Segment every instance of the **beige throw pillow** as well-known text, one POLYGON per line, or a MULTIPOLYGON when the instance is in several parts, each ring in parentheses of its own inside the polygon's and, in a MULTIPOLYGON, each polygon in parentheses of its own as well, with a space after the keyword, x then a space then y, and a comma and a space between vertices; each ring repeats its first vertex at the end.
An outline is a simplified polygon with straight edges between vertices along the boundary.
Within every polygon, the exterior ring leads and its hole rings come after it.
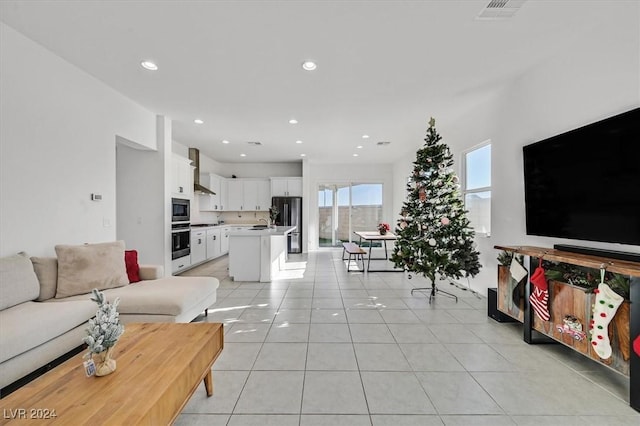
POLYGON ((32 264, 40 285, 39 297, 35 300, 40 301, 48 300, 55 297, 57 288, 58 264, 57 259, 53 257, 31 257, 32 264))
POLYGON ((34 300, 38 297, 39 289, 38 280, 34 272, 32 264, 27 254, 22 252, 15 255, 0 258, 0 311, 21 303, 34 300))
POLYGON ((94 287, 101 290, 123 286, 129 283, 126 271, 124 256, 125 246, 123 241, 117 241, 108 243, 88 244, 79 246, 63 245, 55 246, 58 259, 58 276, 57 289, 55 297, 60 298, 89 293, 94 287))

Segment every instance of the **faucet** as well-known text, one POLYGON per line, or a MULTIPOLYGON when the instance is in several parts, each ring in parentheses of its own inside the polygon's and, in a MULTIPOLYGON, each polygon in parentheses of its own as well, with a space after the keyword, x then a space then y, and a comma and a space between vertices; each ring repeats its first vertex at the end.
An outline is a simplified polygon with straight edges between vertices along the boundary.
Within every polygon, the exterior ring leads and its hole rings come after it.
POLYGON ((266 226, 269 226, 269 224, 268 220, 263 218, 259 218, 258 221, 264 221, 266 226))

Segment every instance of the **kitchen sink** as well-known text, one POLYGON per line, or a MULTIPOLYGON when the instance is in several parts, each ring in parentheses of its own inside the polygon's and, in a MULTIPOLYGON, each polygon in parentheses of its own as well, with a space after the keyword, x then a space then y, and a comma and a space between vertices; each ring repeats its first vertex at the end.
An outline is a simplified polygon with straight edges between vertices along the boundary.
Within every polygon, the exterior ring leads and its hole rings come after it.
POLYGON ((261 229, 265 229, 269 226, 265 225, 255 225, 250 229, 257 230, 261 229))

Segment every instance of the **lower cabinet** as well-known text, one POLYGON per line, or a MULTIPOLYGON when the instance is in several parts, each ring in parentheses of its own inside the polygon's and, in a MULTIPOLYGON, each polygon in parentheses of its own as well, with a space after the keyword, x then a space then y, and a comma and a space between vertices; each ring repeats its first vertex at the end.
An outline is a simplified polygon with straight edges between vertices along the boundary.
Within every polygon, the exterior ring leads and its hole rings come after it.
POLYGON ((203 230, 191 230, 191 264, 196 264, 202 262, 206 259, 206 232, 203 230))
POLYGON ((222 253, 221 248, 221 229, 210 229, 206 231, 206 260, 211 259, 219 257, 222 253))
POLYGON ((221 230, 221 255, 227 254, 229 251, 229 228, 225 228, 221 230))
POLYGON ((178 273, 184 270, 185 270, 191 266, 191 259, 190 255, 186 255, 188 256, 183 256, 183 257, 172 260, 172 273, 178 273))

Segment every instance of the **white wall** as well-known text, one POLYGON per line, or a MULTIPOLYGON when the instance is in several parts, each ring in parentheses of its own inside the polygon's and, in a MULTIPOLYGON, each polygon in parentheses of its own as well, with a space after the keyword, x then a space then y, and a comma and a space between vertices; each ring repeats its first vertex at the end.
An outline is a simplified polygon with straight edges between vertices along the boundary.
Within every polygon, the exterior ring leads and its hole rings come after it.
POLYGON ((308 176, 306 170, 304 180, 306 201, 303 206, 303 220, 308 216, 306 228, 307 232, 307 244, 308 250, 314 250, 318 248, 318 199, 317 192, 319 184, 332 183, 383 183, 383 221, 390 223, 395 223, 393 200, 394 186, 393 175, 393 166, 388 164, 346 165, 339 167, 329 164, 322 164, 307 162, 308 176), (307 214, 304 213, 306 207, 307 214))
POLYGON ((294 162, 290 163, 219 163, 220 169, 215 173, 227 177, 234 175, 239 178, 274 177, 298 177, 302 176, 302 162, 294 162))
POLYGON ((24 250, 31 255, 54 256, 54 245, 106 241, 116 239, 116 136, 123 138, 150 149, 156 149, 154 114, 5 25, 0 23, 0 233, 0 257, 24 250), (102 194, 103 200, 97 203, 89 199, 92 193, 102 194))
MULTIPOLYGON (((527 236, 525 226, 522 146, 636 107, 640 104, 640 25, 637 14, 630 14, 614 28, 594 28, 593 37, 580 42, 520 76, 477 107, 448 122, 457 124, 438 127, 438 131, 454 153, 458 165, 461 152, 487 139, 492 139, 492 237, 477 239, 483 266, 481 273, 471 282, 472 287, 486 295, 486 288, 496 286, 497 250, 493 249, 493 245, 531 245, 547 247, 562 243, 640 253, 640 246, 635 246, 527 236)), ((394 188, 400 188, 402 180, 406 181, 412 159, 407 158, 394 164, 394 188)), ((399 211, 404 196, 394 195, 394 210, 399 211)))
POLYGON ((168 118, 159 116, 156 121, 157 131, 157 150, 153 151, 131 143, 118 143, 116 167, 117 195, 117 238, 125 241, 128 248, 137 249, 140 264, 164 265, 166 272, 171 271, 171 243, 169 238, 171 217, 170 200, 170 178, 172 157, 170 141, 171 131, 171 122, 168 118))

